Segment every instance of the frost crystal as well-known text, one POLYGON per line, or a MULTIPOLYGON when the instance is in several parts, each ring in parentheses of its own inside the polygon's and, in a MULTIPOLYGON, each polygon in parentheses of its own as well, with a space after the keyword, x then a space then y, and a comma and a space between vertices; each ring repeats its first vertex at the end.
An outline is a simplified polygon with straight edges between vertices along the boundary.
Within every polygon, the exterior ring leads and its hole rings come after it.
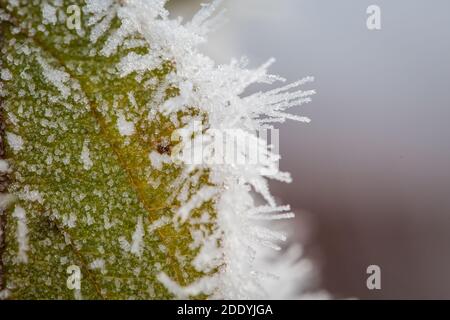
POLYGON ((9 166, 8 162, 4 160, 0 160, 0 173, 8 172, 9 170, 9 166))
POLYGON ((57 20, 56 12, 56 8, 52 6, 47 3, 44 3, 42 6, 42 12, 44 19, 44 23, 47 24, 56 24, 57 20))
POLYGON ((18 247, 18 253, 17 258, 19 262, 26 263, 28 262, 28 258, 27 251, 29 250, 28 239, 28 231, 26 213, 24 209, 20 206, 16 205, 14 210, 13 215, 17 220, 17 228, 16 232, 18 247))
POLYGON ((85 170, 89 170, 92 167, 93 163, 90 157, 90 151, 88 145, 88 141, 84 141, 80 158, 82 163, 85 170))
POLYGON ((95 259, 95 260, 91 262, 89 266, 90 266, 91 269, 104 269, 105 265, 105 261, 102 259, 95 259))
MULTIPOLYGON (((223 19, 223 12, 215 13, 222 1, 216 0, 206 5, 187 23, 170 19, 163 0, 86 0, 83 9, 83 30, 69 30, 64 22, 67 18, 62 1, 9 1, 0 13, 0 19, 11 19, 5 26, 5 37, 0 37, 2 56, 0 60, 0 94, 4 111, 7 147, 5 160, 0 161, 1 176, 13 175, 12 183, 7 186, 9 194, 0 196, 1 209, 14 202, 12 233, 11 245, 5 252, 6 261, 15 267, 9 267, 8 283, 21 285, 12 294, 41 299, 40 294, 65 298, 69 290, 54 283, 67 276, 63 271, 67 264, 82 264, 92 270, 83 274, 85 298, 190 298, 200 295, 215 299, 296 298, 304 291, 312 265, 301 259, 301 250, 292 248, 283 253, 283 243, 288 237, 273 228, 275 222, 295 216, 289 206, 277 204, 269 189, 268 179, 290 182, 290 174, 279 171, 278 162, 280 158, 261 133, 288 119, 305 122, 310 119, 289 112, 289 108, 309 102, 315 91, 299 89, 314 79, 309 77, 266 92, 247 94, 249 85, 284 82, 283 77, 267 74, 273 58, 258 68, 248 69, 246 59, 232 60, 229 64, 219 65, 198 50, 198 45, 206 41, 206 37, 223 19), (36 261, 42 262, 43 276, 34 271, 36 261), (36 282, 36 290, 27 290, 30 282, 36 282)), ((1 291, 0 298, 9 296, 9 291, 1 291)), ((74 291, 75 296, 81 299, 81 291, 74 291)))
POLYGON ((7 69, 2 69, 0 73, 0 78, 3 80, 7 81, 12 79, 12 75, 10 71, 7 69))
POLYGON ((163 164, 166 163, 170 163, 171 161, 171 160, 170 156, 166 155, 162 155, 155 151, 153 151, 149 154, 149 158, 151 162, 152 166, 158 170, 162 170, 163 164))
POLYGON ((127 121, 122 113, 119 113, 117 124, 119 132, 122 136, 129 136, 134 134, 135 133, 135 129, 134 124, 132 121, 127 121))
POLYGON ((27 187, 25 187, 23 193, 22 191, 19 195, 19 198, 25 200, 33 202, 43 203, 43 199, 42 195, 39 191, 35 190, 29 190, 29 188, 27 187))
POLYGON ((218 191, 218 189, 214 187, 204 187, 201 189, 187 201, 184 205, 180 207, 178 211, 178 215, 184 223, 187 219, 189 215, 189 214, 193 209, 197 208, 201 205, 206 201, 210 200, 218 191))
POLYGON ((165 216, 160 218, 150 225, 148 227, 148 233, 153 233, 154 231, 167 224, 170 223, 170 219, 169 218, 165 216))
POLYGON ((141 256, 143 248, 143 239, 144 235, 143 218, 139 217, 137 222, 135 231, 132 237, 132 241, 131 245, 130 252, 138 256, 141 256))
POLYGON ((8 132, 7 131, 6 136, 8 143, 15 152, 22 150, 23 146, 24 143, 22 138, 19 136, 13 133, 8 132))
MULTIPOLYGON (((304 122, 310 121, 307 117, 290 114, 286 109, 309 102, 314 90, 303 91, 298 88, 313 79, 309 77, 304 79, 264 93, 260 92, 245 97, 245 88, 254 83, 270 83, 286 80, 266 73, 273 59, 255 70, 246 69, 246 60, 233 61, 228 65, 216 66, 213 61, 199 52, 196 46, 206 40, 205 36, 221 18, 221 14, 212 16, 221 1, 214 1, 200 10, 189 23, 184 25, 178 20, 170 20, 163 6, 165 1, 128 0, 121 6, 115 6, 109 1, 88 1, 87 9, 96 15, 95 21, 105 18, 95 26, 91 39, 96 40, 109 22, 108 12, 115 11, 123 24, 106 41, 101 53, 108 57, 132 34, 142 34, 148 42, 150 53, 140 54, 133 52, 124 57, 117 65, 118 72, 122 77, 154 68, 164 60, 176 62, 176 71, 170 76, 170 85, 178 88, 178 95, 169 99, 162 104, 159 111, 169 116, 190 106, 194 106, 207 115, 208 123, 204 131, 192 129, 193 119, 185 121, 184 133, 177 160, 185 164, 188 173, 202 168, 209 170, 211 186, 204 186, 194 194, 188 195, 189 188, 181 188, 178 199, 184 200, 176 213, 183 224, 192 213, 206 203, 212 201, 217 212, 217 229, 210 235, 192 231, 194 241, 201 249, 194 263, 199 272, 220 268, 217 274, 205 277, 188 286, 183 287, 162 272, 158 279, 175 295, 182 298, 202 293, 210 294, 212 298, 268 298, 277 291, 265 285, 265 278, 271 278, 262 267, 267 267, 263 262, 267 254, 266 250, 281 249, 277 243, 286 239, 285 235, 272 231, 263 222, 294 217, 287 206, 278 207, 268 188, 267 178, 290 182, 289 174, 278 171, 277 162, 280 157, 266 148, 254 148, 265 143, 255 133, 262 128, 273 128, 272 124, 291 119, 304 122), (238 156, 248 160, 256 150, 259 161, 255 164, 224 163, 214 164, 207 158, 220 153, 218 140, 228 136, 236 141, 238 156), (256 206, 251 190, 259 192, 268 203, 264 206, 256 206), (200 146, 202 151, 200 161, 186 162, 185 154, 199 154, 200 146), (250 150, 244 147, 243 141, 252 141, 250 150)), ((152 151, 149 155, 153 168, 161 171, 164 163, 170 163, 168 155, 152 151)), ((281 274, 290 273, 295 269, 296 262, 290 260, 286 263, 280 262, 284 269, 278 270, 281 274)), ((138 244, 142 233, 138 220, 131 250, 138 244)), ((289 281, 277 283, 280 288, 292 288, 296 284, 289 281)), ((149 229, 149 233, 159 227, 160 222, 155 222, 149 229)), ((119 116, 119 130, 124 121, 119 116)), ((125 133, 126 129, 124 124, 121 133, 125 133)))
POLYGON ((70 88, 66 84, 69 80, 69 76, 66 72, 52 68, 42 57, 38 57, 38 61, 43 71, 44 77, 58 89, 62 96, 66 98, 70 95, 70 88))

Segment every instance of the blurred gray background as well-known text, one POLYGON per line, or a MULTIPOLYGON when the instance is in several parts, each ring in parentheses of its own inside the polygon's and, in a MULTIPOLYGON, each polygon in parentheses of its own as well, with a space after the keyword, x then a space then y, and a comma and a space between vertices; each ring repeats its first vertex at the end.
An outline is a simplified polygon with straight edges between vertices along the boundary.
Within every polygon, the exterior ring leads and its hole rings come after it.
MULTIPOLYGON (((296 238, 306 243, 308 257, 315 259, 321 272, 321 286, 336 297, 379 298, 450 298, 450 8, 450 0, 377 0, 227 0, 224 5, 228 11, 229 22, 210 36, 211 41, 202 49, 220 63, 227 63, 231 57, 249 56, 251 67, 256 67, 271 57, 277 57, 277 62, 271 69, 272 73, 279 74, 292 81, 307 75, 314 75, 316 80, 310 87, 318 91, 312 103, 294 111, 312 118, 310 125, 289 122, 280 126, 281 169, 292 172, 294 181, 291 185, 274 183, 271 190, 284 202, 290 204, 298 210, 296 238), (380 265, 382 273, 382 290, 369 291, 366 287, 366 267, 371 264, 380 265), (373 3, 381 7, 382 30, 370 32, 366 26, 366 8, 373 3)), ((174 16, 191 17, 202 1, 194 0, 173 0, 168 4, 174 16)))

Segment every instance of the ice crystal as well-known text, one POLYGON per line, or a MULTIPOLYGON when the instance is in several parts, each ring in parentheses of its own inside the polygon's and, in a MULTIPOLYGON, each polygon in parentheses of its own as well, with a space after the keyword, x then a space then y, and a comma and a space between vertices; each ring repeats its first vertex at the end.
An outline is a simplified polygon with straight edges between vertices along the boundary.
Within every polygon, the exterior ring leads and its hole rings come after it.
POLYGON ((187 23, 170 19, 163 0, 87 0, 83 8, 83 29, 68 33, 60 18, 67 4, 63 1, 32 3, 0 0, 2 26, 7 40, 2 48, 0 93, 6 97, 4 108, 8 160, 0 163, 0 172, 12 172, 12 181, 8 188, 12 199, 1 204, 18 223, 6 230, 6 240, 17 244, 3 252, 7 282, 0 294, 4 296, 29 297, 74 297, 64 286, 66 275, 62 266, 70 263, 83 266, 88 284, 74 295, 79 298, 193 298, 198 297, 242 299, 253 298, 298 297, 306 280, 302 277, 311 270, 294 248, 284 254, 274 256, 286 239, 285 233, 272 230, 273 221, 294 217, 289 206, 278 206, 268 187, 268 179, 290 182, 290 175, 278 170, 279 157, 257 133, 287 119, 308 122, 309 118, 288 113, 289 108, 309 102, 314 90, 300 90, 301 86, 313 80, 309 77, 273 90, 246 95, 247 88, 254 83, 272 84, 285 79, 267 73, 273 59, 255 69, 248 69, 246 59, 232 60, 228 65, 217 65, 196 48, 223 19, 223 11, 215 13, 222 1, 216 0, 206 5, 187 23), (48 281, 39 278, 41 261, 47 261, 45 269, 57 285, 48 286, 48 281), (259 203, 254 196, 255 191, 263 197, 264 204, 259 203), (26 292, 24 283, 34 289, 26 292))
POLYGON ((29 250, 28 241, 28 232, 26 214, 24 209, 20 206, 16 206, 13 212, 13 217, 17 219, 17 232, 18 252, 17 256, 18 262, 27 263, 28 261, 27 251, 29 250))
MULTIPOLYGON (((212 61, 198 52, 195 47, 202 41, 210 29, 210 18, 220 1, 216 1, 206 6, 185 26, 167 19, 167 13, 157 4, 149 5, 146 1, 128 1, 128 6, 119 9, 126 21, 135 21, 129 32, 140 29, 153 47, 162 48, 158 55, 177 62, 177 70, 171 81, 179 90, 179 95, 167 101, 162 107, 162 112, 172 113, 192 105, 197 106, 208 115, 208 128, 202 139, 214 130, 236 129, 238 141, 252 138, 258 143, 254 132, 261 126, 290 119, 308 122, 308 118, 293 115, 285 112, 290 107, 308 102, 313 91, 295 90, 313 78, 308 78, 265 93, 258 93, 242 98, 246 88, 254 82, 269 83, 283 79, 265 73, 272 60, 256 70, 244 69, 244 65, 234 61, 228 66, 215 66, 212 61), (160 18, 147 22, 144 17, 153 16, 155 12, 160 12, 160 18)), ((258 292, 259 277, 251 278, 251 261, 246 272, 242 272, 246 261, 250 260, 251 252, 261 250, 256 248, 259 243, 278 250, 276 242, 285 240, 285 236, 274 232, 262 226, 255 226, 255 219, 266 219, 254 213, 286 211, 287 207, 277 207, 273 198, 269 193, 265 176, 260 174, 268 167, 272 168, 278 157, 267 152, 261 155, 265 160, 249 169, 225 164, 210 167, 212 170, 211 179, 216 187, 204 187, 191 197, 177 212, 184 222, 192 210, 215 195, 218 187, 221 193, 217 198, 218 228, 210 238, 202 239, 203 247, 208 249, 201 251, 197 261, 206 254, 205 262, 217 266, 224 266, 221 272, 213 277, 217 287, 217 297, 237 298, 252 297, 258 292), (255 207, 248 185, 263 195, 269 205, 261 209, 255 207), (223 241, 221 248, 210 244, 220 237, 223 241), (213 258, 221 255, 221 259, 213 258)), ((173 292, 181 297, 199 293, 204 285, 195 284, 196 289, 189 293, 193 286, 182 295, 180 289, 165 276, 159 277, 173 292)), ((133 62, 128 58, 128 64, 125 68, 125 61, 121 61, 120 70, 140 71, 143 65, 134 62, 149 58, 133 56, 133 62)), ((288 175, 269 169, 272 178, 289 181, 288 175)), ((291 218, 293 213, 286 213, 282 215, 272 216, 272 219, 291 218)), ((215 135, 210 135, 210 145, 215 146, 215 135)), ((246 150, 239 150, 247 157, 246 150)), ((205 269, 204 263, 199 269, 205 269)))
POLYGON ((90 152, 87 141, 84 141, 82 151, 80 157, 82 163, 85 170, 88 170, 92 167, 93 163, 90 157, 90 152))
POLYGON ((142 216, 139 216, 137 222, 135 231, 133 234, 132 239, 132 243, 130 248, 130 252, 138 256, 141 256, 143 248, 143 241, 144 233, 143 220, 142 216))
POLYGON ((7 132, 6 135, 7 141, 10 147, 16 152, 22 150, 23 146, 24 143, 22 138, 20 136, 13 133, 7 132))
POLYGON ((118 123, 117 121, 119 133, 124 136, 127 136, 132 135, 135 133, 135 129, 134 124, 132 121, 128 121, 126 120, 124 115, 121 112, 118 117, 118 123))

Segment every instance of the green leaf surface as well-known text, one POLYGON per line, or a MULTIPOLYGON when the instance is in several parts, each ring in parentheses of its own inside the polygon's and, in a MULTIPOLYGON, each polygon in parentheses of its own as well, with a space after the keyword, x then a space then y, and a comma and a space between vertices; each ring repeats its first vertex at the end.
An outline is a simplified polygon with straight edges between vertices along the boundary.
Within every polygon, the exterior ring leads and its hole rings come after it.
MULTIPOLYGON (((190 263, 197 253, 191 238, 194 230, 209 231, 213 225, 187 222, 180 225, 172 223, 176 208, 181 204, 176 195, 185 184, 191 194, 208 182, 208 172, 192 172, 197 179, 188 179, 180 166, 165 162, 162 167, 155 166, 149 157, 151 152, 162 157, 169 156, 172 148, 170 138, 184 114, 178 113, 171 119, 157 112, 157 107, 167 99, 177 94, 178 90, 167 85, 166 76, 176 68, 174 62, 166 61, 150 71, 119 76, 116 67, 121 58, 131 52, 145 53, 149 47, 130 48, 122 45, 109 57, 98 54, 111 34, 117 30, 121 22, 115 17, 111 26, 95 43, 89 39, 88 14, 81 14, 82 32, 69 29, 64 22, 68 6, 75 3, 82 6, 83 1, 50 1, 57 9, 58 22, 48 22, 43 15, 43 1, 18 1, 15 7, 5 0, 0 0, 0 6, 4 17, 0 25, 1 112, 3 151, 2 158, 8 161, 10 167, 7 180, 4 172, 0 184, 14 198, 0 215, 1 289, 9 289, 11 299, 72 299, 78 296, 87 299, 131 299, 172 298, 171 294, 156 278, 161 271, 183 286, 193 282, 201 275, 190 263), (66 286, 69 265, 80 266, 82 274, 81 291, 77 293, 66 286), (134 133, 120 131, 121 125, 131 125, 134 133), (157 229, 155 223, 168 222, 157 229)), ((193 212, 193 217, 206 211, 214 214, 208 201, 193 212)), ((196 113, 194 108, 184 113, 196 113)))

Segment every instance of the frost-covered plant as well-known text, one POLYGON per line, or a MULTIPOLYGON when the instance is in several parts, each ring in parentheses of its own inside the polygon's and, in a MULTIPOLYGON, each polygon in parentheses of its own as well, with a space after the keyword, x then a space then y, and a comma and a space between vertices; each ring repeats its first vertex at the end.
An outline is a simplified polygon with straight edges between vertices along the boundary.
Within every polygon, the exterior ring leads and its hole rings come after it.
POLYGON ((204 6, 189 23, 169 19, 164 0, 50 0, 46 1, 0 0, 1 96, 0 185, 0 294, 2 298, 83 298, 87 299, 210 298, 292 298, 300 295, 311 267, 307 261, 299 259, 299 250, 292 248, 281 255, 275 253, 286 236, 273 230, 267 221, 292 218, 289 206, 278 206, 268 187, 268 178, 289 182, 289 175, 278 170, 278 155, 267 148, 256 132, 288 119, 305 121, 309 119, 285 112, 288 108, 308 102, 313 90, 303 91, 297 87, 313 79, 307 78, 271 91, 245 95, 246 88, 253 83, 272 83, 284 79, 266 73, 271 61, 254 70, 246 69, 244 60, 218 66, 196 49, 222 15, 213 15, 220 0, 204 6), (226 156, 218 146, 227 138, 234 138, 237 156, 247 160, 257 153, 257 162, 211 161, 226 156), (79 266, 82 275, 81 290, 73 290, 66 285, 68 266, 79 266), (80 28, 69 28, 68 20, 73 18, 77 8, 81 9, 80 28), (254 193, 260 193, 265 203, 256 202, 254 193), (190 162, 192 153, 199 160, 190 162))

